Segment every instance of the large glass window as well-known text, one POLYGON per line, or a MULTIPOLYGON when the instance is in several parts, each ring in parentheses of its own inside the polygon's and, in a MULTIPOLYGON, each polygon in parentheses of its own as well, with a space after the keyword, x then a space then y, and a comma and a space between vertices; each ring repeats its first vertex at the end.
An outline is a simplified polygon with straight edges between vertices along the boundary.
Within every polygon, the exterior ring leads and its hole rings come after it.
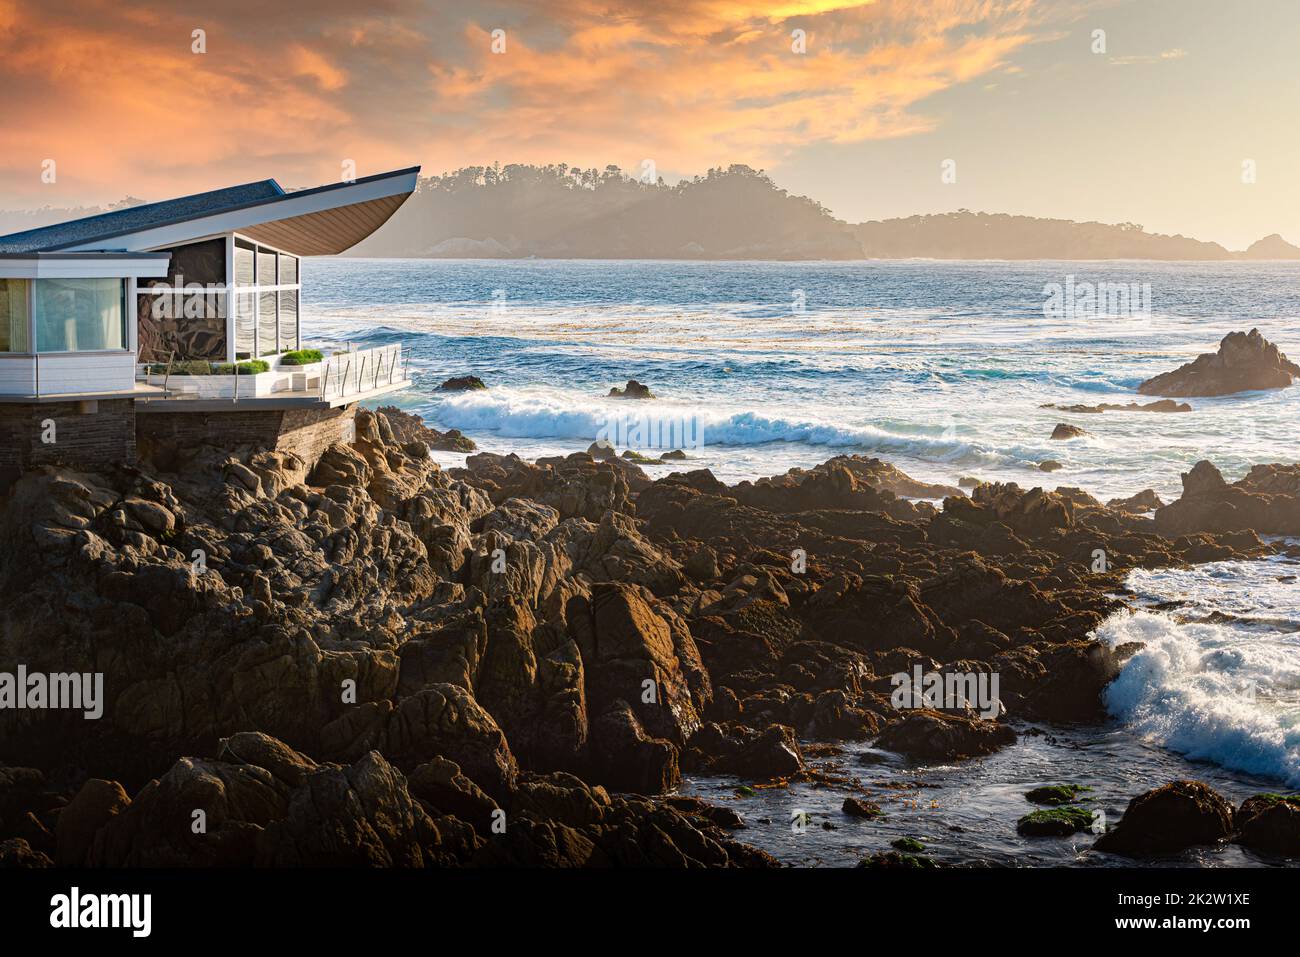
POLYGON ((29 351, 28 334, 27 281, 18 279, 0 279, 0 352, 24 353, 29 351))
MULTIPOLYGON (((260 355, 273 355, 279 351, 277 343, 278 326, 277 311, 277 297, 274 291, 259 293, 259 305, 258 343, 260 355)), ((276 253, 259 248, 257 252, 257 277, 258 285, 264 287, 274 287, 277 282, 277 274, 276 253)))
POLYGON ((34 281, 32 287, 32 310, 36 334, 36 351, 41 352, 70 352, 126 349, 125 305, 123 280, 112 278, 92 278, 87 279, 42 279, 34 281))

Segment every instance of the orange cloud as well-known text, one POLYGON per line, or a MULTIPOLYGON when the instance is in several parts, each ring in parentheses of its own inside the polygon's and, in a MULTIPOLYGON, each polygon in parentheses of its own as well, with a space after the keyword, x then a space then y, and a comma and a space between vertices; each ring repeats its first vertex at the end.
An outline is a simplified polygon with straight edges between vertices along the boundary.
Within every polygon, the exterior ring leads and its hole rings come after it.
POLYGON ((292 187, 333 180, 343 159, 355 159, 360 173, 423 161, 435 172, 468 163, 567 161, 591 166, 653 158, 660 169, 693 170, 730 161, 769 166, 807 144, 905 136, 934 128, 923 101, 933 94, 1007 68, 1012 55, 1044 33, 1046 17, 1036 0, 789 0, 765 4, 743 0, 541 0, 503 0, 489 19, 418 0, 323 0, 310 13, 257 0, 230 0, 219 9, 201 0, 179 0, 165 9, 131 0, 0 0, 0 88, 6 90, 5 120, 0 125, 0 206, 108 201, 129 192, 150 199, 273 175, 292 187), (40 184, 40 163, 49 157, 58 161, 58 184, 40 184), (191 53, 191 31, 207 30, 207 54, 191 53), (507 51, 493 54, 491 30, 506 30, 507 51), (806 52, 794 51, 794 30, 804 31, 806 52))

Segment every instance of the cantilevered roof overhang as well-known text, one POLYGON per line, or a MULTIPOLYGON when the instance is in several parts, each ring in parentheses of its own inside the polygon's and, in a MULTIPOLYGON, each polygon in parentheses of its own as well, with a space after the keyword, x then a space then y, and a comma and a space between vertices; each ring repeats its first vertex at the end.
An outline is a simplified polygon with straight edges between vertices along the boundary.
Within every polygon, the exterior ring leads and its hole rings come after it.
POLYGON ((373 233, 389 219, 416 188, 419 166, 315 188, 286 193, 274 179, 123 210, 0 238, 0 253, 67 252, 143 252, 232 232, 298 256, 339 254, 373 233))

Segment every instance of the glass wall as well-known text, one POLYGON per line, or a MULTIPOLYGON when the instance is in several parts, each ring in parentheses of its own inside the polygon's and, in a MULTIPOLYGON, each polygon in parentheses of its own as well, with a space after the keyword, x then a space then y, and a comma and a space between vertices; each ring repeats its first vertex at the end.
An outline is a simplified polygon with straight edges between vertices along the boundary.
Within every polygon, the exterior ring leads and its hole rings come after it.
POLYGON ((300 343, 299 324, 299 290, 280 288, 300 284, 300 263, 298 257, 282 253, 240 238, 235 238, 234 278, 236 283, 235 308, 236 355, 240 359, 271 355, 297 349, 300 343))
POLYGON ((28 285, 27 280, 13 279, 0 279, 0 353, 24 353, 29 351, 28 336, 28 309, 27 305, 28 285))
MULTIPOLYGON (((273 288, 269 291, 259 293, 258 312, 258 355, 273 355, 280 351, 277 344, 278 327, 277 306, 277 297, 273 288)), ((277 284, 276 253, 259 247, 256 257, 257 263, 257 281, 259 287, 273 287, 277 284)))
POLYGON ((35 329, 36 352, 64 352, 118 350, 127 348, 123 280, 115 278, 39 279, 32 282, 31 306, 35 329))
MULTIPOLYGON (((279 344, 282 351, 296 350, 299 346, 298 297, 298 290, 281 290, 278 295, 279 317, 279 344)), ((294 285, 299 283, 297 258, 286 254, 280 254, 278 258, 279 264, 279 285, 294 285)))

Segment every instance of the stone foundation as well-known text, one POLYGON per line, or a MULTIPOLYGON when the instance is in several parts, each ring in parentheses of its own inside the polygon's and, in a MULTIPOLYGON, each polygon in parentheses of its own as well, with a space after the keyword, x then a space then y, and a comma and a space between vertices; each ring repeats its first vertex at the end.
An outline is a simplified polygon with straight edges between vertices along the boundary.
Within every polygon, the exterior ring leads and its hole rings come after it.
POLYGON ((315 409, 294 408, 278 410, 141 412, 136 421, 137 436, 140 443, 151 443, 155 448, 168 446, 175 447, 205 444, 221 447, 255 446, 263 449, 295 452, 312 466, 330 445, 340 442, 351 442, 355 435, 355 404, 342 407, 315 409))
POLYGON ((130 398, 84 402, 34 403, 0 403, 0 470, 11 474, 41 465, 58 465, 76 468, 97 468, 136 461, 136 420, 134 402, 130 398))

